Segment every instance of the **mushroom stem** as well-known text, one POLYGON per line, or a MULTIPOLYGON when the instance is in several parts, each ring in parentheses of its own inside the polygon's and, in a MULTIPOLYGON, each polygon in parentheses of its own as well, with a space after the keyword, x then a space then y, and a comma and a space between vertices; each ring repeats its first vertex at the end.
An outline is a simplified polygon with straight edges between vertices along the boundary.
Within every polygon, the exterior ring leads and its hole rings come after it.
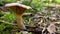
POLYGON ((16 14, 17 22, 17 26, 21 29, 26 29, 22 19, 22 15, 20 15, 16 14))

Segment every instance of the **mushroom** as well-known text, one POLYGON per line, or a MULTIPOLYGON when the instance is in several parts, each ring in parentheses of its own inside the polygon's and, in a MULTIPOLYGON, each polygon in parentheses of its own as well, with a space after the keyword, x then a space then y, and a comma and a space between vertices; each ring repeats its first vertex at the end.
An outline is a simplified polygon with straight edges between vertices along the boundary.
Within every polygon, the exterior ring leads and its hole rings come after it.
POLYGON ((11 8, 15 14, 17 18, 17 24, 20 29, 26 29, 26 28, 23 23, 22 17, 24 12, 27 10, 31 9, 31 7, 18 3, 9 3, 11 4, 6 4, 5 7, 11 8))

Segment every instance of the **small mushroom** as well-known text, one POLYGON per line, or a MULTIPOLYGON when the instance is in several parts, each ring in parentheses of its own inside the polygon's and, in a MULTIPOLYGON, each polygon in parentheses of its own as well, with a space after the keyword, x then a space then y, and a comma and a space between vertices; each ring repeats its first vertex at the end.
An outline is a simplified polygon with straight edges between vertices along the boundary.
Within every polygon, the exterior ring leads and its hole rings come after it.
POLYGON ((27 10, 31 9, 31 7, 18 3, 9 3, 11 4, 6 4, 5 7, 11 8, 16 15, 17 19, 17 24, 20 29, 26 29, 23 23, 22 17, 24 12, 27 10))

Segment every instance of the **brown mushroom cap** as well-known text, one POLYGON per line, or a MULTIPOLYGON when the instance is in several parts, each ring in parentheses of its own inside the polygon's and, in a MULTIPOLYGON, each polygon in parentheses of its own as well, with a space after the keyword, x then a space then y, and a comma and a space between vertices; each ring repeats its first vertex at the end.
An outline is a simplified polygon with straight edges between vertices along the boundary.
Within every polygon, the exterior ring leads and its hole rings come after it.
POLYGON ((18 3, 8 3, 10 4, 6 4, 5 7, 8 7, 12 9, 16 14, 20 15, 24 13, 26 9, 27 10, 31 9, 31 7, 18 3))
POLYGON ((18 3, 9 3, 11 4, 6 4, 5 7, 8 7, 17 6, 27 9, 31 9, 31 7, 18 3))

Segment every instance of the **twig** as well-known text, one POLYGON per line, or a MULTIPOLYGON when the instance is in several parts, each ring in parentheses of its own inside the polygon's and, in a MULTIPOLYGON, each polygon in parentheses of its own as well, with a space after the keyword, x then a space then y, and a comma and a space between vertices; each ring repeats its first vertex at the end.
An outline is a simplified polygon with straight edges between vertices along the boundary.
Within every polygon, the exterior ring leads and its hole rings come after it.
POLYGON ((32 13, 24 13, 23 16, 32 16, 32 13))
POLYGON ((11 25, 18 25, 16 24, 15 24, 3 21, 4 20, 0 20, 0 22, 11 25))

